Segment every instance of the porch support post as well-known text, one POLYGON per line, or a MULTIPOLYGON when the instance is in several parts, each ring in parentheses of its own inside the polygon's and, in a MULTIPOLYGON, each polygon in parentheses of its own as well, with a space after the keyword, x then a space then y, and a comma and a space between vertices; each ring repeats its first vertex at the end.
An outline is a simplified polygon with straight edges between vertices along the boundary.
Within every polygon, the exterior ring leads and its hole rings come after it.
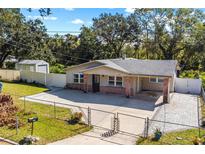
POLYGON ((140 79, 138 75, 137 80, 137 93, 139 93, 140 89, 140 79))
POLYGON ((129 77, 125 77, 125 94, 128 99, 131 95, 131 78, 129 77))
POLYGON ((88 74, 84 74, 83 78, 84 82, 84 86, 83 90, 85 93, 88 92, 88 74))
POLYGON ((170 79, 169 78, 165 78, 163 82, 163 103, 169 103, 170 101, 170 79))

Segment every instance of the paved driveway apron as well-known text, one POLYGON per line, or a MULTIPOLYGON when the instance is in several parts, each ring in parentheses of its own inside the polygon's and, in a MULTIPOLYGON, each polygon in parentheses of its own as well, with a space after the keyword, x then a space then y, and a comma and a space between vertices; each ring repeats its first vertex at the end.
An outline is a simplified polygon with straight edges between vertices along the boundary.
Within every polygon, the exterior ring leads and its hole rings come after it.
MULTIPOLYGON (((90 107, 90 108, 102 110, 114 113, 120 112, 146 118, 147 117, 151 118, 155 110, 155 102, 145 101, 132 98, 128 99, 123 96, 117 95, 108 94, 92 93, 83 93, 82 91, 72 90, 64 90, 60 89, 62 90, 41 93, 27 97, 26 100, 38 102, 43 103, 48 103, 46 101, 53 101, 63 103, 70 105, 75 105, 83 107, 90 107), (39 100, 47 100, 43 102, 39 100)), ((56 142, 58 144, 97 144, 96 140, 100 139, 99 143, 114 144, 135 144, 136 137, 130 135, 126 135, 121 133, 108 138, 101 138, 99 135, 107 130, 103 130, 95 129, 93 130, 62 141, 56 142), (89 139, 94 138, 91 140, 89 139)), ((144 127, 144 120, 125 116, 120 114, 120 130, 127 131, 136 134, 142 134, 144 127)), ((106 113, 94 110, 91 110, 91 118, 92 124, 103 127, 107 128, 111 128, 111 119, 113 114, 106 113)), ((79 109, 73 107, 72 110, 80 111, 79 109)))
MULTIPOLYGON (((197 97, 199 96, 195 95, 187 94, 186 94, 175 93, 171 94, 171 102, 170 104, 166 104, 162 106, 159 107, 157 111, 153 117, 153 120, 165 121, 168 122, 177 123, 185 125, 189 125, 191 126, 198 127, 198 110, 197 97)), ((190 129, 194 127, 184 126, 173 124, 166 123, 156 122, 155 121, 150 123, 150 127, 149 131, 150 135, 156 128, 160 128, 163 132, 175 131, 177 130, 190 129)))

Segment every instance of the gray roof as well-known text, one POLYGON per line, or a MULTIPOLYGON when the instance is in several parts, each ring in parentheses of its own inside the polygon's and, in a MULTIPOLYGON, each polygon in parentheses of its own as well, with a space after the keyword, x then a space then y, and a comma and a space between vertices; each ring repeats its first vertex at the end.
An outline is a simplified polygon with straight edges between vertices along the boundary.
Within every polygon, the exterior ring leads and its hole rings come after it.
POLYGON ((131 74, 145 75, 162 76, 171 76, 175 73, 177 64, 177 61, 175 60, 143 60, 131 58, 128 58, 124 59, 113 59, 101 60, 97 60, 97 62, 100 62, 109 67, 125 72, 131 74))
POLYGON ((121 67, 117 64, 115 64, 112 60, 106 59, 108 60, 95 60, 98 62, 102 63, 107 66, 114 69, 119 70, 123 72, 129 73, 127 70, 122 67, 121 67))
POLYGON ((47 62, 43 60, 23 60, 18 63, 19 64, 29 64, 27 65, 40 64, 38 63, 45 64, 46 63, 47 65, 47 62))

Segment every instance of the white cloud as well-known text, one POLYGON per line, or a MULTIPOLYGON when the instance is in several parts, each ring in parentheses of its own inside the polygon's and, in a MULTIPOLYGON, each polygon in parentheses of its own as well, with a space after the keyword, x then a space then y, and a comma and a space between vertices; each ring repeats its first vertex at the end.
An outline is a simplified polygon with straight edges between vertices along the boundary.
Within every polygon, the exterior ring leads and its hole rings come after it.
POLYGON ((93 23, 94 22, 90 21, 86 23, 89 25, 92 25, 93 23))
POLYGON ((57 20, 57 17, 53 16, 48 16, 44 17, 40 16, 28 16, 29 19, 33 19, 33 20, 37 19, 44 20, 57 20))
POLYGON ((134 13, 134 10, 136 9, 132 8, 127 8, 126 7, 125 12, 130 13, 134 13))
POLYGON ((72 21, 71 22, 71 23, 76 24, 84 24, 84 21, 80 19, 76 19, 72 21))
POLYGON ((65 10, 70 11, 74 11, 74 8, 65 8, 65 10))

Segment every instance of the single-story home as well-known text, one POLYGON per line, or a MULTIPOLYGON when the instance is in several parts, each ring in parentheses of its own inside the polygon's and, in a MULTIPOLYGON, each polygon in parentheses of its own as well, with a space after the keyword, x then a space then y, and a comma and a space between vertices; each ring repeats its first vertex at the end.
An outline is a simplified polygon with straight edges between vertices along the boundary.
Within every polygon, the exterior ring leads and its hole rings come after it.
POLYGON ((128 97, 134 96, 141 91, 159 91, 163 92, 163 98, 164 102, 169 102, 169 93, 174 91, 174 81, 176 77, 177 67, 177 60, 143 60, 131 58, 121 58, 119 59, 112 59, 96 60, 81 64, 69 67, 66 69, 67 87, 69 88, 82 90, 86 92, 90 91, 95 92, 109 93, 122 94, 128 97))
POLYGON ((18 70, 22 70, 34 72, 47 73, 49 73, 49 63, 45 62, 47 61, 41 60, 23 60, 21 61, 17 63, 16 62, 15 68, 18 70))

